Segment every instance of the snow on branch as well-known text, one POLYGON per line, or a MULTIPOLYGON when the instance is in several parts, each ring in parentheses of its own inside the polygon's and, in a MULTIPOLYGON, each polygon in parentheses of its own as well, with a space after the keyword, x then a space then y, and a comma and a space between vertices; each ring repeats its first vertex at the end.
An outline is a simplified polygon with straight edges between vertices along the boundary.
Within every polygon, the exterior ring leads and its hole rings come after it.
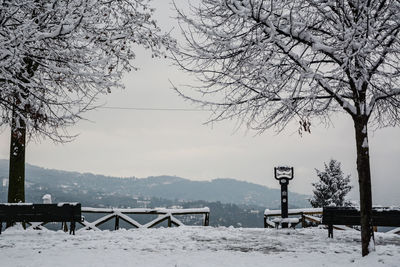
POLYGON ((48 137, 56 141, 68 140, 69 135, 65 132, 65 128, 81 119, 83 113, 97 107, 96 101, 99 95, 110 93, 113 88, 124 87, 120 82, 123 73, 137 68, 133 65, 136 47, 141 46, 151 51, 153 57, 164 57, 166 48, 174 46, 174 42, 168 35, 163 34, 152 17, 154 10, 150 8, 148 0, 105 1, 101 0, 41 1, 24 0, 20 1, 4 1, 0 7, 0 83, 1 87, 0 96, 1 124, 10 124, 12 117, 17 118, 17 122, 26 126, 29 134, 48 137))
POLYGON ((273 126, 284 127, 290 120, 297 119, 302 121, 318 117, 322 119, 327 118, 332 112, 345 111, 353 117, 366 117, 378 121, 400 121, 399 112, 393 111, 399 108, 399 96, 395 88, 400 88, 400 45, 399 41, 400 17, 400 3, 385 1, 361 1, 354 5, 344 1, 302 0, 265 1, 259 0, 201 0, 199 5, 193 5, 187 14, 177 7, 180 24, 186 42, 173 51, 176 64, 184 70, 195 75, 199 81, 198 85, 187 88, 175 88, 183 97, 197 103, 211 106, 215 109, 211 121, 237 117, 248 126, 262 131, 273 126), (377 99, 380 104, 375 106, 377 99))

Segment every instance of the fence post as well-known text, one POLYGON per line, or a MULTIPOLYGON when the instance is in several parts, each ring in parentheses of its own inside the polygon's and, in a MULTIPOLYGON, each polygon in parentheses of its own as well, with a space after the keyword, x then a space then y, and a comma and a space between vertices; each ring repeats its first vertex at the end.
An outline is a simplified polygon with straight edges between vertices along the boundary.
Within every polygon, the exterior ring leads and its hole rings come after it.
POLYGON ((209 214, 207 211, 205 214, 204 220, 204 224, 202 225, 206 226, 209 226, 209 214))
POLYGON ((306 219, 303 212, 301 212, 302 227, 302 228, 306 228, 307 227, 306 220, 306 219))
POLYGON ((173 215, 169 215, 168 220, 168 227, 171 227, 172 226, 171 221, 171 216, 173 215))
POLYGON ((62 222, 62 229, 64 232, 68 232, 68 226, 66 222, 62 222))
POLYGON ((117 214, 115 217, 115 230, 119 230, 119 217, 117 214))

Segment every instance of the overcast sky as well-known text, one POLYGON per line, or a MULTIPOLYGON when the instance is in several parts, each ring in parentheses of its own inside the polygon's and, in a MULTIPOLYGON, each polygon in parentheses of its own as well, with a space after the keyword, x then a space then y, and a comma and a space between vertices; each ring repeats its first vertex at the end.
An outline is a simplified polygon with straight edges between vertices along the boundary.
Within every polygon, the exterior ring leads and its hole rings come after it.
MULTIPOLYGON (((333 158, 340 161, 346 174, 352 174, 352 184, 357 186, 355 141, 353 126, 349 117, 343 114, 332 116, 332 125, 327 128, 323 125, 312 125, 312 134, 306 134, 302 137, 297 134, 295 126, 279 134, 269 131, 259 135, 255 132, 244 129, 235 130, 236 121, 228 121, 210 125, 204 125, 210 114, 206 111, 171 111, 98 109, 86 114, 87 121, 82 121, 68 130, 72 134, 80 133, 74 142, 63 144, 55 144, 50 141, 28 144, 26 159, 28 163, 47 168, 129 177, 143 177, 161 175, 174 175, 195 180, 210 180, 216 178, 233 178, 277 188, 279 183, 273 178, 273 166, 289 165, 295 168, 295 177, 288 189, 301 193, 311 194, 312 188, 311 183, 317 180, 314 168, 323 169, 323 164, 333 158)), ((179 71, 166 60, 151 59, 148 53, 138 50, 136 65, 140 67, 140 71, 128 73, 124 78, 125 90, 114 90, 111 95, 102 98, 98 101, 109 107, 160 108, 197 108, 185 102, 171 89, 170 80, 176 85, 192 83, 193 78, 179 71)), ((370 133, 370 141, 374 203, 385 205, 400 204, 400 163, 400 128, 385 128, 370 133)), ((153 6, 157 8, 156 17, 163 29, 169 31, 175 36, 179 36, 172 8, 168 0, 153 0, 153 6)), ((7 159, 9 151, 9 129, 4 129, 0 137, 0 157, 7 159)), ((358 200, 358 188, 354 188, 351 197, 358 200)))

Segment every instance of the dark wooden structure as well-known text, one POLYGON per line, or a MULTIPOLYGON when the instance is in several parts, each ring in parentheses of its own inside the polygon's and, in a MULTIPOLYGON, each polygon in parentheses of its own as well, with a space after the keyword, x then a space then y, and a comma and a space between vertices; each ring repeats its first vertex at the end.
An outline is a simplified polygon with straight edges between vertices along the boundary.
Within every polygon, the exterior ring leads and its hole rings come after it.
MULTIPOLYGON (((360 225, 360 211, 353 207, 323 207, 322 224, 328 225, 328 237, 333 238, 333 231, 334 225, 360 225)), ((372 226, 388 226, 393 227, 400 226, 400 209, 382 208, 373 208, 372 215, 372 226)))
POLYGON ((65 231, 67 231, 66 222, 70 222, 70 234, 75 234, 76 222, 80 222, 82 220, 81 211, 81 203, 69 203, 47 204, 14 203, 6 203, 4 204, 0 204, 0 235, 1 233, 2 223, 6 222, 9 224, 16 222, 20 222, 33 225, 32 222, 39 222, 39 224, 35 225, 34 228, 39 228, 49 222, 61 222, 65 231))

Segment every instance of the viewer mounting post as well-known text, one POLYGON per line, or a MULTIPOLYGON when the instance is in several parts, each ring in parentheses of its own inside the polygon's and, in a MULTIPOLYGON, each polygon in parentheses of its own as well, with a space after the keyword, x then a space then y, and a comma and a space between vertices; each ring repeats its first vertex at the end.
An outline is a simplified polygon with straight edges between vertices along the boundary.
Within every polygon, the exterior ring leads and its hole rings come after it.
MULTIPOLYGON (((294 177, 294 172, 293 167, 281 166, 279 167, 275 167, 274 169, 274 173, 275 179, 279 180, 279 182, 281 186, 281 215, 282 219, 288 218, 288 187, 289 181, 293 179, 294 177)), ((282 222, 281 224, 282 228, 288 228, 288 222, 282 222)))

